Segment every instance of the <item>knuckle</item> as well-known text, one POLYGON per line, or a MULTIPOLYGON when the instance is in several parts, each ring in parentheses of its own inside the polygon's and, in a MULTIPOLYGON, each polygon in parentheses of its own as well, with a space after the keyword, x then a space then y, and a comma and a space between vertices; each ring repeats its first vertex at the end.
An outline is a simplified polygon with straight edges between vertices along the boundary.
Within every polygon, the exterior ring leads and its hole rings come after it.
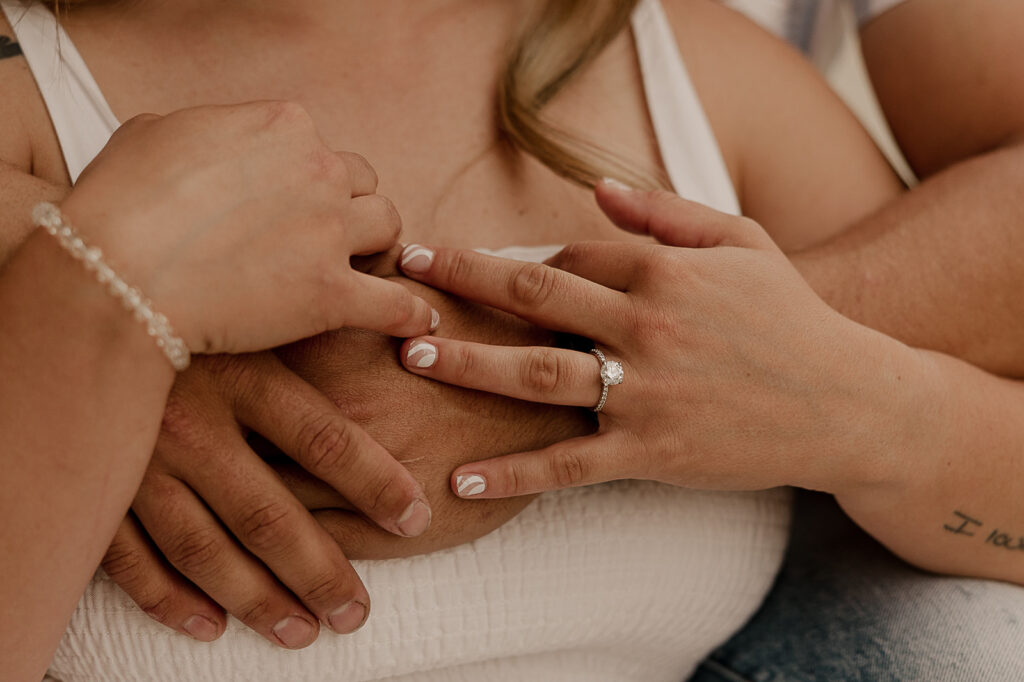
POLYGON ((258 596, 247 601, 243 602, 233 615, 248 626, 252 627, 267 621, 272 616, 273 606, 270 599, 265 596, 258 596))
POLYGON ((384 476, 373 483, 365 498, 370 501, 367 508, 362 510, 371 515, 379 515, 394 506, 398 503, 403 495, 401 487, 393 477, 384 476))
POLYGON ((584 248, 582 244, 578 243, 573 243, 566 246, 547 263, 551 266, 560 269, 572 270, 576 264, 584 260, 584 248))
POLYGON ((369 178, 372 187, 375 188, 379 185, 379 178, 376 170, 366 157, 356 152, 347 152, 346 157, 352 166, 359 169, 359 172, 367 174, 369 178))
POLYGON ((680 264, 675 255, 675 251, 667 249, 657 249, 651 253, 650 259, 650 273, 656 276, 673 274, 680 269, 680 264))
POLYGON ((178 537, 170 541, 166 554, 171 563, 187 576, 202 576, 214 572, 222 554, 223 547, 216 531, 210 528, 197 528, 182 532, 178 537))
POLYGON ((166 590, 140 596, 133 596, 133 600, 140 609, 159 622, 168 622, 175 610, 175 602, 174 595, 166 590))
POLYGON ((530 492, 527 485, 529 478, 521 462, 514 462, 508 467, 507 476, 507 483, 510 495, 519 495, 530 492))
POLYGON ((310 175, 314 181, 321 181, 332 187, 338 186, 343 187, 348 187, 350 183, 350 176, 347 166, 333 152, 322 146, 316 146, 308 156, 310 175))
POLYGON ((619 323, 628 335, 628 338, 643 339, 647 339, 650 331, 649 326, 649 321, 646 307, 636 306, 631 306, 622 313, 619 323))
POLYGON ((652 288, 663 284, 666 280, 681 286, 685 285, 684 278, 685 272, 674 251, 659 248, 648 252, 647 256, 635 265, 635 279, 641 288, 652 288))
POLYGON ((475 376, 477 368, 477 363, 475 355, 471 351, 469 347, 462 345, 454 345, 449 351, 454 351, 450 356, 450 370, 456 383, 464 383, 475 376))
POLYGON ((293 513, 289 505, 278 501, 273 501, 245 513, 239 524, 239 533, 244 544, 256 553, 281 547, 289 543, 291 535, 288 531, 288 527, 292 519, 293 513))
POLYGON ((563 364, 556 355, 546 348, 538 348, 529 350, 523 368, 522 382, 527 389, 537 394, 546 395, 550 393, 560 386, 565 374, 563 364))
POLYGON ((510 281, 509 294, 513 302, 524 307, 532 307, 540 305, 546 302, 552 294, 555 286, 555 270, 547 266, 536 264, 526 264, 519 268, 510 281))
POLYGON ((323 474, 343 467, 355 444, 355 439, 351 428, 344 422, 330 415, 321 415, 308 421, 299 434, 299 442, 304 444, 304 456, 313 473, 323 474))
POLYGON ((559 453, 551 459, 550 465, 552 474, 554 479, 560 487, 573 487, 581 485, 586 481, 589 468, 588 460, 579 452, 570 451, 559 453))
POLYGON ((312 127, 312 119, 304 107, 296 102, 287 100, 277 100, 262 103, 266 120, 266 125, 270 128, 279 128, 287 129, 312 127))
POLYGON ((115 540, 111 545, 100 565, 109 577, 124 588, 135 585, 144 575, 143 569, 145 562, 145 558, 142 552, 136 547, 127 542, 115 540))
POLYGON ((160 435, 161 440, 170 439, 171 442, 188 442, 194 438, 197 425, 197 421, 194 409, 178 392, 172 391, 166 402, 165 409, 161 420, 160 435))
POLYGON ((404 328, 415 320, 418 308, 415 299, 407 292, 403 290, 398 293, 395 299, 389 307, 391 318, 389 327, 396 332, 404 328))
POLYGON ((162 589, 160 580, 151 580, 149 573, 145 570, 146 560, 144 553, 131 543, 115 540, 102 561, 101 566, 105 573, 128 594, 140 609, 159 622, 167 622, 174 611, 174 590, 162 589))
POLYGON ((451 282, 467 283, 473 280, 474 267, 471 258, 465 253, 461 251, 450 252, 447 271, 448 271, 448 280, 451 282))
POLYGON ((310 604, 338 601, 343 599, 337 599, 338 595, 349 590, 346 582, 336 571, 319 575, 308 582, 306 586, 299 590, 297 595, 303 603, 310 604))
POLYGON ((398 238, 402 230, 402 218, 395 204, 390 198, 383 195, 374 195, 375 200, 380 204, 380 224, 387 235, 390 243, 394 243, 398 238))
POLYGON ((762 229, 759 222, 748 216, 740 216, 729 218, 735 220, 738 227, 745 231, 759 231, 762 229))

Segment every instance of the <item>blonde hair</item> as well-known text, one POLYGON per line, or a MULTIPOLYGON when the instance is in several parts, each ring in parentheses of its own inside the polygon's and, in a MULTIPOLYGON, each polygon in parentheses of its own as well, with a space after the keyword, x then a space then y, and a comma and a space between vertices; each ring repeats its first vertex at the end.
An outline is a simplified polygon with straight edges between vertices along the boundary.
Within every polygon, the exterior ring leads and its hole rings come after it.
POLYGON ((613 177, 635 187, 664 188, 669 185, 661 173, 644 172, 628 162, 546 120, 543 114, 544 107, 578 74, 596 59, 602 52, 626 27, 638 0, 549 0, 514 45, 498 87, 498 127, 503 136, 517 148, 533 156, 557 174, 581 185, 591 187, 603 177, 613 177))
MULTIPOLYGON (((660 172, 647 172, 603 149, 599 145, 581 138, 544 119, 543 109, 572 79, 592 63, 627 26, 632 12, 639 0, 548 0, 514 42, 498 86, 497 101, 499 134, 515 148, 533 156, 558 175, 590 188, 603 177, 613 177, 632 186, 650 188, 669 186, 660 172)), ((102 0, 47 0, 57 18, 73 6, 102 0)))

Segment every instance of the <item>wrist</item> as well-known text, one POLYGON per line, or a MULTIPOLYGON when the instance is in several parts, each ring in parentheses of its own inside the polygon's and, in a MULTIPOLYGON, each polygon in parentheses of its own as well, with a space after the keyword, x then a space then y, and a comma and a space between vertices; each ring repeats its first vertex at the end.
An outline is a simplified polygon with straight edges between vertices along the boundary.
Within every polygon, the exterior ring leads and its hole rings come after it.
POLYGON ((850 274, 857 272, 860 266, 856 259, 856 253, 838 254, 835 248, 826 243, 787 255, 793 265, 818 296, 833 309, 848 318, 860 321, 857 303, 861 290, 858 279, 850 274))
POLYGON ((142 325, 176 371, 184 371, 190 365, 190 352, 184 341, 176 335, 167 318, 161 313, 154 310, 152 302, 141 291, 124 280, 119 273, 110 266, 100 248, 90 243, 69 223, 66 215, 52 203, 42 202, 33 209, 33 222, 51 237, 71 259, 75 261, 131 315, 135 321, 142 325))
POLYGON ((940 416, 944 410, 943 395, 935 369, 926 354, 879 333, 850 322, 858 331, 855 342, 849 345, 850 382, 838 393, 846 398, 834 424, 836 434, 840 434, 835 451, 835 464, 825 484, 819 488, 838 496, 890 493, 904 488, 907 481, 920 473, 921 453, 938 453, 943 446, 942 430, 947 422, 940 416))
POLYGON ((112 364, 138 367, 140 375, 159 377, 169 390, 174 373, 166 357, 147 334, 145 327, 134 320, 131 314, 78 262, 50 235, 38 229, 25 242, 8 264, 4 273, 19 304, 30 310, 40 326, 73 342, 71 349, 78 361, 99 367, 112 364), (141 370, 152 366, 152 372, 141 370))

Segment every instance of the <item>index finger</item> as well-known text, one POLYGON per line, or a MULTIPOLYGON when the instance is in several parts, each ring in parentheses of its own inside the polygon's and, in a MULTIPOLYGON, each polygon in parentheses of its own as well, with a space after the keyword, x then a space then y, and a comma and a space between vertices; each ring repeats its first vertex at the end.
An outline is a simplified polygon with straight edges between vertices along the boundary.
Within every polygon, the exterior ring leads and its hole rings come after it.
POLYGON ((593 338, 607 337, 609 328, 617 326, 628 306, 627 295, 544 264, 524 262, 480 254, 473 251, 430 247, 414 244, 406 247, 399 260, 404 273, 417 280, 467 299, 511 313, 548 329, 582 335, 593 338))

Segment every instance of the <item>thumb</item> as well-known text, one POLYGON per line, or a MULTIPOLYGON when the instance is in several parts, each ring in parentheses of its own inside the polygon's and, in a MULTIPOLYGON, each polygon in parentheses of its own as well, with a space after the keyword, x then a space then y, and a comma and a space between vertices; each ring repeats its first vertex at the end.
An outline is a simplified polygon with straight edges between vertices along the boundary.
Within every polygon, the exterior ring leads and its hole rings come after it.
POLYGON ((607 179, 596 185, 595 194, 598 205, 618 227, 631 232, 650 235, 665 245, 690 248, 706 248, 719 246, 760 247, 773 242, 757 223, 749 219, 720 212, 700 203, 689 201, 673 193, 662 190, 642 190, 630 188, 616 181, 607 179))

